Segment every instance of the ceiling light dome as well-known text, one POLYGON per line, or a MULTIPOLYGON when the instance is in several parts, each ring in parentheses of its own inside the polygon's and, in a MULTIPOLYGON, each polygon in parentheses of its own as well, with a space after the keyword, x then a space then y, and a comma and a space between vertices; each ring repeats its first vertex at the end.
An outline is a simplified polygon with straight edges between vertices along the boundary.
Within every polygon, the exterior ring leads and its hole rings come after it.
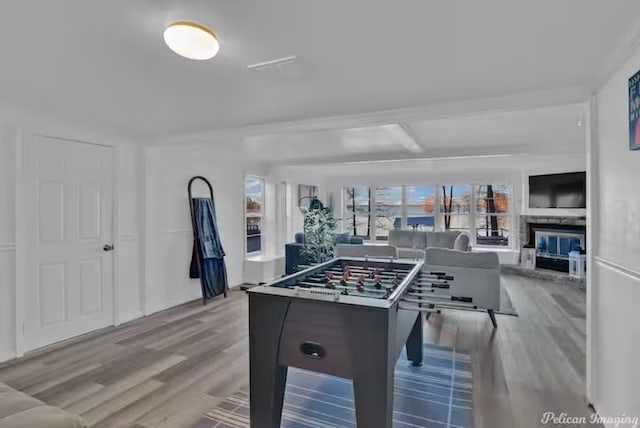
POLYGON ((168 47, 177 54, 186 58, 197 60, 207 60, 212 58, 218 53, 220 46, 217 37, 213 31, 203 25, 191 22, 182 21, 173 23, 167 27, 164 33, 164 40, 168 47))

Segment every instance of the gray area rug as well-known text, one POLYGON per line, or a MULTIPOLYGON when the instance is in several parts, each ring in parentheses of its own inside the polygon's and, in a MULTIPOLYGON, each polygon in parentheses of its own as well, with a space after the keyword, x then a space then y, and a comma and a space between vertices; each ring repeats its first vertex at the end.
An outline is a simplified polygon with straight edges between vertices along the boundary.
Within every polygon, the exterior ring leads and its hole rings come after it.
POLYGON ((499 314, 506 315, 518 316, 515 306, 514 306, 510 296, 506 287, 503 282, 501 286, 501 296, 500 309, 499 314))
MULTIPOLYGON (((460 353, 452 348, 425 344, 424 365, 417 368, 410 365, 403 354, 399 359, 396 369, 394 404, 394 427, 457 428, 473 428, 471 361, 469 355, 460 353)), ((288 376, 281 427, 293 428, 302 427, 324 428, 328 427, 355 428, 355 413, 351 380, 290 368, 288 376)), ((249 404, 248 387, 237 391, 202 418, 193 428, 249 428, 249 404)))

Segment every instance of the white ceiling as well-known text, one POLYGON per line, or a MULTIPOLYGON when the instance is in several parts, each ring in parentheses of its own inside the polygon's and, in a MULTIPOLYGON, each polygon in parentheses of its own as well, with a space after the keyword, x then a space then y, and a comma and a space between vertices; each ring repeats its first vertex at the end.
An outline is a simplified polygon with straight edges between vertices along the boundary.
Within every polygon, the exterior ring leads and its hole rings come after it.
MULTIPOLYGON (((0 16, 0 103, 46 113, 72 123, 150 139, 215 129, 384 110, 572 86, 589 86, 617 45, 635 31, 640 10, 638 0, 471 0, 461 1, 421 0, 322 0, 120 0, 98 1, 76 0, 3 0, 0 16), (179 20, 194 20, 212 27, 220 37, 221 53, 209 62, 192 62, 179 57, 164 46, 162 36, 166 24, 179 20), (300 60, 279 70, 248 71, 246 65, 292 54, 300 60)), ((416 125, 416 132, 432 135, 452 126, 444 122, 416 125)), ((432 144, 448 144, 443 137, 432 144)))
POLYGON ((585 104, 571 104, 565 105, 523 110, 454 117, 434 120, 401 122, 402 127, 415 143, 410 147, 400 136, 388 131, 384 125, 335 130, 284 133, 244 138, 240 143, 233 141, 222 143, 222 147, 233 147, 244 156, 274 164, 320 164, 359 161, 375 161, 385 159, 406 159, 463 156, 473 156, 521 154, 585 153, 585 104))

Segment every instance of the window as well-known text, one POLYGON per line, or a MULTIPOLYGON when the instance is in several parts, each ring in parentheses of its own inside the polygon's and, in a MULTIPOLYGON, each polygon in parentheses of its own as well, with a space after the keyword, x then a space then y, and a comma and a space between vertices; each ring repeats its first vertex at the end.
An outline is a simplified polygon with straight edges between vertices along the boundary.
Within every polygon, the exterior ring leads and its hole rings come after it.
POLYGON ((440 197, 440 211, 442 214, 443 230, 458 230, 468 232, 470 228, 469 218, 471 202, 471 186, 466 184, 459 185, 442 185, 442 193, 440 197))
POLYGON ((407 219, 406 223, 408 228, 421 231, 433 231, 435 227, 435 214, 436 194, 434 186, 405 186, 406 198, 406 211, 407 219))
POLYGON ((354 236, 358 236, 368 240, 371 234, 371 220, 370 216, 371 206, 371 189, 367 186, 352 186, 344 188, 344 204, 345 210, 343 220, 343 230, 354 236))
POLYGON ((375 214, 376 228, 375 226, 376 240, 388 241, 389 230, 400 229, 402 218, 403 190, 402 186, 397 186, 393 187, 377 187, 375 190, 375 214))
POLYGON ((473 185, 467 184, 388 186, 346 186, 343 191, 343 232, 362 237, 366 240, 387 241, 390 230, 402 228, 421 231, 450 230, 468 233, 473 239, 474 244, 492 246, 510 246, 510 240, 512 216, 511 210, 511 186, 502 184, 473 185))
POLYGON ((245 196, 246 200, 245 217, 246 223, 246 251, 248 254, 253 253, 258 253, 262 251, 262 222, 264 206, 263 207, 264 195, 264 179, 257 177, 245 177, 245 196))
POLYGON ((508 246, 510 233, 509 229, 510 221, 510 200, 511 190, 508 185, 490 184, 476 186, 475 190, 476 236, 477 245, 508 246))

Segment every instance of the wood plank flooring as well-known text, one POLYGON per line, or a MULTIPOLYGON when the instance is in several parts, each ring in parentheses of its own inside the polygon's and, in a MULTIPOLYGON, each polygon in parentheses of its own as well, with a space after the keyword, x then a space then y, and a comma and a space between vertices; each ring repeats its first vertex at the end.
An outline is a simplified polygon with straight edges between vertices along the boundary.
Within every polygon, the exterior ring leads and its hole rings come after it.
MULTIPOLYGON (((204 307, 197 301, 162 312, 48 351, 42 351, 0 369, 0 381, 49 403, 83 416, 95 427, 179 428, 191 426, 204 414, 242 385, 248 384, 248 315, 246 294, 234 290, 226 300, 218 299, 204 307)), ((520 316, 498 316, 499 328, 494 330, 486 314, 464 311, 449 311, 431 317, 425 333, 429 342, 453 346, 459 351, 471 353, 473 366, 475 421, 476 428, 529 428, 539 426, 544 411, 563 411, 573 416, 589 416, 589 411, 583 401, 585 377, 585 295, 576 287, 506 275, 502 279, 520 316)))

